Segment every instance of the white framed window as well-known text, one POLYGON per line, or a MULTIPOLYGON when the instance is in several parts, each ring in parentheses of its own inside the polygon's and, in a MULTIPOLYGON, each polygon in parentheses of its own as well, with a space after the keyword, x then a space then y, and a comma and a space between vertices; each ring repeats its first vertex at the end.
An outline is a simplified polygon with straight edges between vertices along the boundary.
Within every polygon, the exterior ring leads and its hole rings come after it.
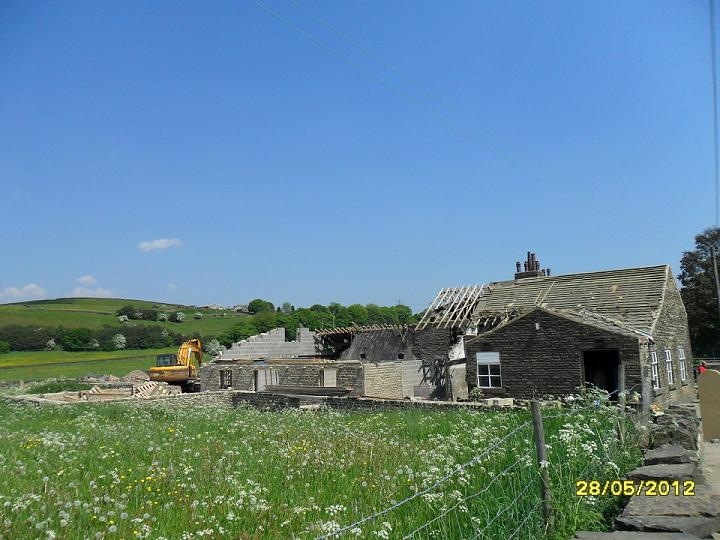
POLYGON ((672 354, 670 350, 666 348, 665 352, 666 360, 666 365, 668 384, 670 385, 674 384, 674 375, 672 363, 672 354))
POLYGON ((477 372, 477 386, 480 388, 498 388, 502 387, 502 382, 500 362, 500 356, 499 352, 476 352, 477 372))
POLYGON ((652 384, 653 388, 657 389, 660 388, 659 373, 657 353, 655 351, 651 351, 651 366, 652 384))
POLYGON ((683 348, 678 348, 679 364, 679 369, 681 381, 684 382, 687 380, 687 371, 685 354, 683 348))

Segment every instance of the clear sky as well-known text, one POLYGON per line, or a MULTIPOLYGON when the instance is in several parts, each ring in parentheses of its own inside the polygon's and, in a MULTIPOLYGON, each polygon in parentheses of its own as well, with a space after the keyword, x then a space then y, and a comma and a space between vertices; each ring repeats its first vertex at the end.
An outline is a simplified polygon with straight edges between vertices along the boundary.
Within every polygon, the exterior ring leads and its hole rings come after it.
POLYGON ((682 251, 692 248, 694 235, 715 221, 715 203, 709 6, 702 0, 539 1, 295 0, 64 2, 0 1, 0 185, 2 192, 0 303, 47 297, 104 295, 192 304, 237 304, 256 297, 303 306, 328 302, 394 304, 400 300, 419 311, 440 288, 509 279, 529 249, 556 274, 668 263, 677 275, 682 251))

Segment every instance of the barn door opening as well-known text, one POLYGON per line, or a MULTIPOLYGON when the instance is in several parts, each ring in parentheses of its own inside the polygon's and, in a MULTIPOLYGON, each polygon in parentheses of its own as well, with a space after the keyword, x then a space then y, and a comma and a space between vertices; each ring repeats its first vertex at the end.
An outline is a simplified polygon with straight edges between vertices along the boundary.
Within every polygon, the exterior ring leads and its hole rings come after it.
POLYGON ((593 351, 583 351, 584 382, 592 384, 609 392, 612 400, 615 401, 618 399, 618 391, 619 381, 618 377, 619 365, 619 351, 615 350, 593 350, 593 351))

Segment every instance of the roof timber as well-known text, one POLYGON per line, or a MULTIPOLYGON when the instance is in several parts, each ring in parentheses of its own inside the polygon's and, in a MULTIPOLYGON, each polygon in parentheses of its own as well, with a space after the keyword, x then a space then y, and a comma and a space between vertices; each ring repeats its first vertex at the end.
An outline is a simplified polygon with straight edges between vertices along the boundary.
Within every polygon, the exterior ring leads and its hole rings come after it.
POLYGON ((429 325, 433 325, 442 328, 450 328, 459 327, 468 322, 474 310, 476 304, 485 290, 485 285, 474 285, 466 287, 446 288, 441 289, 424 313, 416 328, 423 329, 429 325))

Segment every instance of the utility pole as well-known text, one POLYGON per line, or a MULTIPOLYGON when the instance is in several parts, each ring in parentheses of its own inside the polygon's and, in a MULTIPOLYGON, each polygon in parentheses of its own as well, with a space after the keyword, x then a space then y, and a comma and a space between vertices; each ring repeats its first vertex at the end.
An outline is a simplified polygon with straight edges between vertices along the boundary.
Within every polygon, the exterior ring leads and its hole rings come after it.
POLYGON ((717 262, 713 247, 709 246, 713 264, 714 277, 715 281, 717 296, 719 312, 720 312, 720 279, 718 275, 718 271, 717 262))

